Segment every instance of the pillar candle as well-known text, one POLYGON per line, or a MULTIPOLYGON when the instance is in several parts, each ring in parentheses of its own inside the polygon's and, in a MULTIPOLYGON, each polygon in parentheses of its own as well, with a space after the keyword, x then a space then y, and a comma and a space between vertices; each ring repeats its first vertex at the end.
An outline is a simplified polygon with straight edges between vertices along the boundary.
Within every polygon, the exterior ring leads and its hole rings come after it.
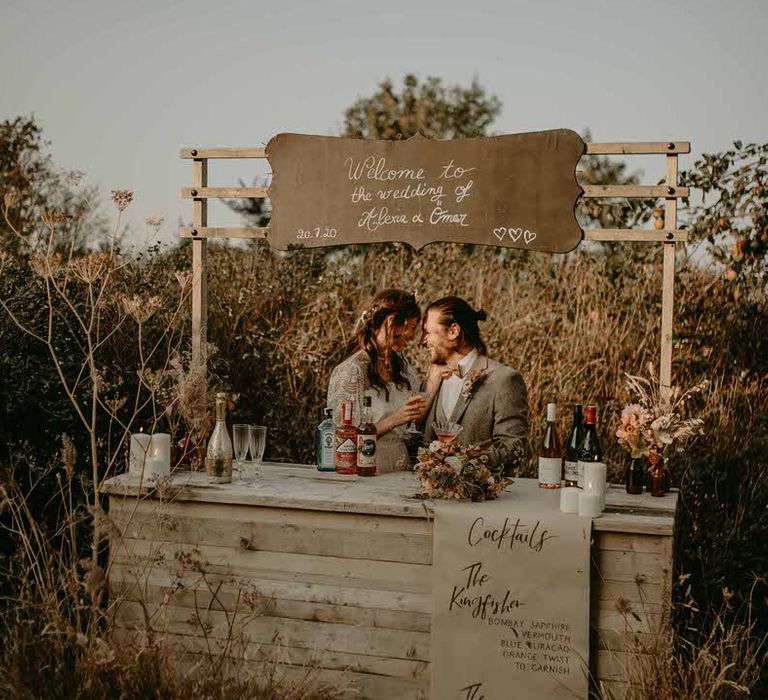
POLYGON ((165 461, 162 457, 156 456, 148 456, 146 460, 145 471, 145 479, 149 481, 153 481, 159 477, 170 475, 170 470, 169 463, 165 461))
POLYGON ((607 475, 607 468, 605 463, 595 462, 591 463, 585 463, 584 468, 584 491, 587 493, 595 493, 600 495, 601 501, 601 511, 605 506, 605 499, 607 487, 606 483, 607 475))
POLYGON ((576 487, 565 487, 561 489, 560 498, 560 511, 567 513, 578 513, 579 495, 581 490, 576 487))
POLYGON ((602 509, 602 499, 601 494, 582 491, 578 497, 578 512, 579 516, 594 518, 600 517, 602 509))
POLYGON ((151 436, 151 441, 149 451, 149 456, 160 460, 161 464, 159 466, 160 471, 164 474, 170 474, 170 461, 171 449, 170 434, 164 433, 156 433, 151 436))
POLYGON ((129 460, 129 474, 137 476, 140 476, 145 469, 145 460, 150 454, 149 449, 151 438, 149 434, 143 433, 131 434, 129 460))

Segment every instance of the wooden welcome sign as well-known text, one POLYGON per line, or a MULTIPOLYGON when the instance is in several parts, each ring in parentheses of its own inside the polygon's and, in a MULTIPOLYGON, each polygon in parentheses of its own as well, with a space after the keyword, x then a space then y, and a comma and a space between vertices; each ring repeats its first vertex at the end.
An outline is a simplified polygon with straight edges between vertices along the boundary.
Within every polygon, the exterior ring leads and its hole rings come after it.
POLYGON ((273 173, 269 194, 273 214, 266 235, 271 246, 279 250, 391 241, 404 241, 419 249, 435 241, 471 243, 561 253, 574 249, 583 237, 575 215, 575 205, 583 191, 576 182, 575 169, 586 145, 573 130, 557 130, 461 140, 435 141, 419 136, 401 142, 289 134, 280 134, 271 139, 265 151, 273 173))

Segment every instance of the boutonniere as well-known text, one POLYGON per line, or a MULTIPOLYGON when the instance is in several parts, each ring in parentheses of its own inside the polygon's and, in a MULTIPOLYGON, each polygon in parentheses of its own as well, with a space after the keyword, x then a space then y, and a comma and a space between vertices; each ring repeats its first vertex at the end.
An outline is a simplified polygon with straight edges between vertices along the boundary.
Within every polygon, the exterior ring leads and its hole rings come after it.
POLYGON ((477 369, 469 372, 465 380, 462 390, 462 395, 465 399, 469 399, 484 379, 487 371, 483 369, 477 369))

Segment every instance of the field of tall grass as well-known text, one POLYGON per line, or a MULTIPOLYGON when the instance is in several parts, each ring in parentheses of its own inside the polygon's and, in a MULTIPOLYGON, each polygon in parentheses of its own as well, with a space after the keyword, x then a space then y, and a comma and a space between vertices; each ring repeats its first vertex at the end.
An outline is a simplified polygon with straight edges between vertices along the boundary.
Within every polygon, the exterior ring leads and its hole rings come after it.
MULTIPOLYGON (((2 574, 0 688, 7 697, 38 697, 42 688, 60 688, 62 697, 329 697, 334 692, 302 679, 250 679, 201 664, 197 673, 177 678, 160 648, 131 652, 111 642, 108 625, 111 600, 105 588, 105 543, 116 536, 103 509, 100 484, 125 468, 126 437, 140 428, 168 430, 189 445, 204 429, 207 398, 200 377, 189 369, 189 247, 157 248, 135 259, 108 245, 100 252, 78 252, 60 243, 56 220, 49 220, 39 243, 0 260, 0 339, 3 345, 2 380, 2 574)), ((582 248, 566 256, 534 255, 461 245, 433 245, 418 253, 400 244, 278 255, 259 242, 248 247, 211 244, 209 254, 210 392, 221 386, 235 395, 233 420, 268 425, 267 460, 310 462, 313 458, 313 436, 331 369, 342 359, 360 308, 375 291, 395 285, 415 292, 422 305, 444 294, 459 294, 489 314, 482 328, 491 356, 521 371, 528 385, 532 447, 541 439, 545 403, 556 400, 563 414, 572 403, 596 403, 611 479, 619 482, 626 460, 614 437, 620 407, 628 400, 625 373, 654 377, 658 364, 662 250, 656 245, 582 248)), ((759 676, 765 660, 768 499, 768 335, 765 331, 766 291, 761 281, 740 280, 738 296, 727 276, 692 263, 680 253, 676 289, 674 383, 686 388, 708 378, 709 387, 694 408, 705 421, 705 435, 669 461, 680 498, 674 645, 656 651, 657 664, 640 684, 645 697, 745 697, 766 684, 759 676)), ((407 355, 423 368, 424 351, 414 344, 407 355)), ((532 460, 520 472, 532 476, 532 460)))

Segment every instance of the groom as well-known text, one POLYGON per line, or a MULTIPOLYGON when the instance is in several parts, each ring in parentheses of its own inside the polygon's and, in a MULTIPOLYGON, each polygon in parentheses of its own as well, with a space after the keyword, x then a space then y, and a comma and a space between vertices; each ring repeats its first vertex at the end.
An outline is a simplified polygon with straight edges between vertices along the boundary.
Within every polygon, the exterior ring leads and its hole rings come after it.
POLYGON ((431 367, 426 389, 435 395, 426 418, 425 441, 427 445, 437 437, 431 423, 437 420, 459 423, 463 428, 458 440, 467 445, 476 445, 490 440, 489 455, 494 463, 503 465, 506 472, 515 466, 516 457, 524 455, 527 442, 528 420, 527 394, 524 381, 517 371, 487 357, 485 345, 480 336, 478 322, 486 318, 485 311, 475 311, 463 298, 448 296, 432 303, 424 314, 422 343, 429 350, 431 367))

